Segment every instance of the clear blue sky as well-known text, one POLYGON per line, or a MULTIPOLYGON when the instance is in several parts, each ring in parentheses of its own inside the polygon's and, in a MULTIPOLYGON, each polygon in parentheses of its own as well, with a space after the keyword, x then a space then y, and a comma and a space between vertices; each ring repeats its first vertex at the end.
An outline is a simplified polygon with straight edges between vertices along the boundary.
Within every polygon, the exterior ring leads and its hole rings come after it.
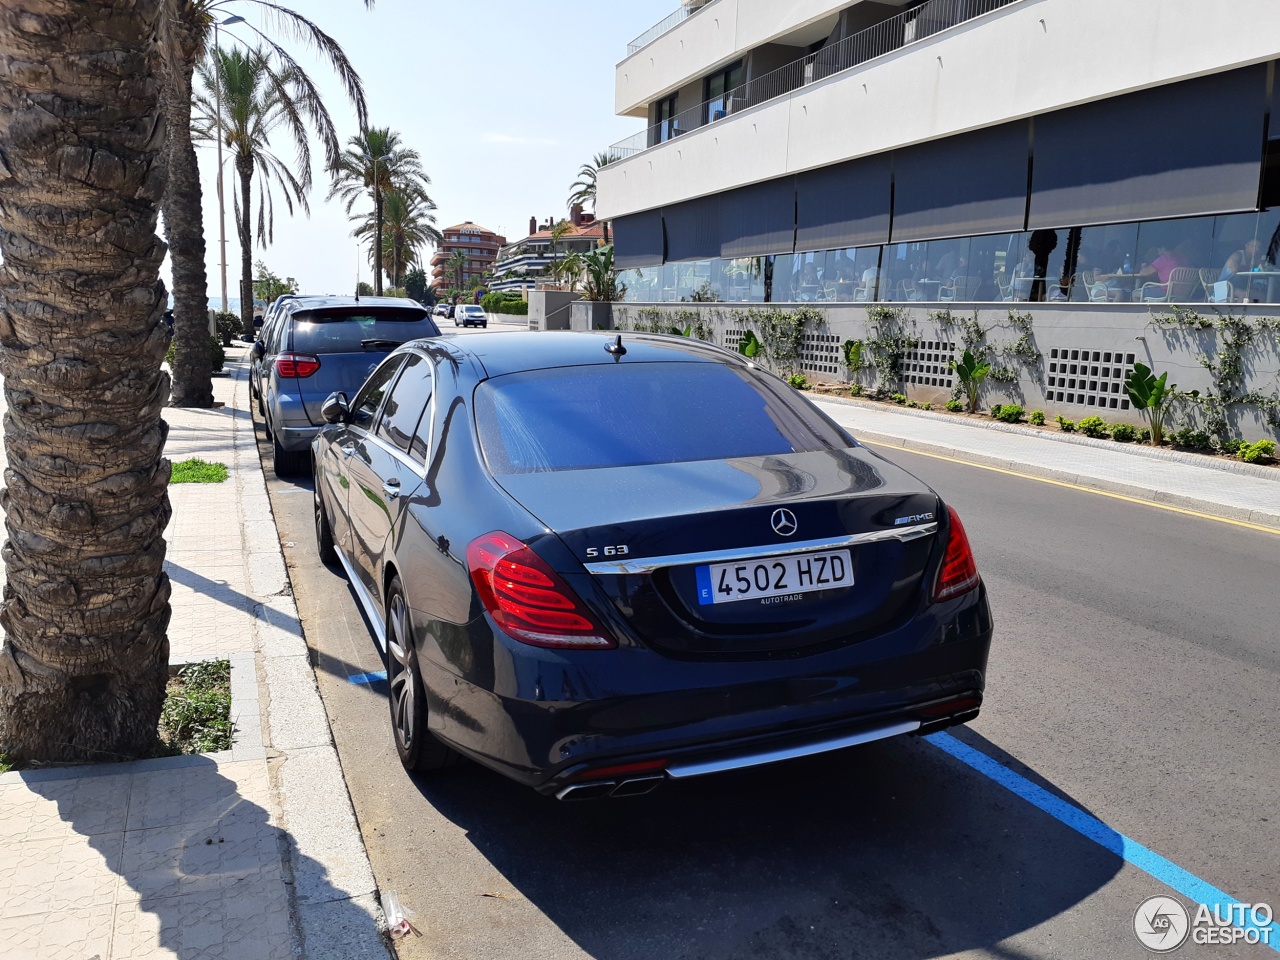
MULTIPOLYGON (((393 127, 422 156, 441 228, 469 219, 514 239, 526 233, 529 217, 564 216, 568 189, 580 165, 610 144, 641 129, 641 120, 613 116, 614 66, 624 56, 628 42, 678 7, 678 0, 476 0, 448 3, 431 0, 378 0, 371 12, 358 0, 280 0, 305 14, 341 43, 364 80, 372 125, 393 127)), ((297 277, 304 292, 349 293, 356 283, 357 247, 340 206, 323 202, 329 186, 318 144, 313 151, 315 188, 311 197, 311 216, 290 219, 277 201, 274 243, 264 251, 255 244, 254 259, 262 258, 277 275, 297 277)), ((217 309, 220 293, 214 149, 201 147, 210 302, 217 309)), ((330 73, 309 54, 298 55, 322 88, 343 140, 356 132, 354 113, 330 73)), ((226 168, 228 296, 237 297, 240 251, 231 217, 234 170, 226 168)), ((259 24, 255 3, 231 0, 222 8, 259 24)), ((256 39, 243 25, 224 30, 247 41, 256 39)), ((292 148, 282 135, 277 150, 292 161, 292 148)), ((367 259, 361 261, 361 278, 371 279, 367 259)))

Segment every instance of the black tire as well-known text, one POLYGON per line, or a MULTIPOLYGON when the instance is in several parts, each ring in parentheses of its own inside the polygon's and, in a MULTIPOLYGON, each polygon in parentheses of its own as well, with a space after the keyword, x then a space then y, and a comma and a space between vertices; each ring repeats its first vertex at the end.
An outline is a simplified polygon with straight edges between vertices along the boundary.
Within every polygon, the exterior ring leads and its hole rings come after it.
POLYGON ((480 324, 481 328, 487 329, 487 320, 480 324))
POLYGON ((330 567, 338 565, 339 560, 320 490, 320 478, 316 477, 314 483, 313 499, 314 505, 316 537, 318 555, 322 563, 330 567))
POLYGON ((285 451, 272 431, 274 472, 278 478, 288 478, 296 476, 305 468, 308 451, 285 451))
POLYGON ((425 772, 442 770, 456 763, 458 754, 437 739, 428 730, 428 706, 413 645, 410 616, 402 585, 398 577, 394 577, 387 591, 386 662, 388 677, 388 701, 391 714, 393 738, 400 761, 407 771, 425 772))
POLYGON ((259 414, 265 421, 266 415, 266 408, 261 390, 256 390, 256 401, 259 414))

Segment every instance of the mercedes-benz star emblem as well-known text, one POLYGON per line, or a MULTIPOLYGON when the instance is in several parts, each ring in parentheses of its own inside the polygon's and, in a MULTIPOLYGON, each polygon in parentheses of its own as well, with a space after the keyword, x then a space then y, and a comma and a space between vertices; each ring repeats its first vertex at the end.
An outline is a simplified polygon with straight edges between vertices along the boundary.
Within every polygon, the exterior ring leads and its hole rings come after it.
POLYGON ((791 536, 796 532, 798 525, 795 516, 789 509, 779 508, 773 512, 771 519, 772 528, 779 536, 791 536))

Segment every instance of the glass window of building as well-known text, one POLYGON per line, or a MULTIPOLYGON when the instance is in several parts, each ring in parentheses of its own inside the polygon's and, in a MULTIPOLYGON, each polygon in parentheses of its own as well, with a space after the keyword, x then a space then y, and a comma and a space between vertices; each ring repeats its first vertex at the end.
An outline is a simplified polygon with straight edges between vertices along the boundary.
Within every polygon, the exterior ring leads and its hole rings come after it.
POLYGON ((655 103, 655 116, 650 145, 665 142, 675 137, 679 132, 676 128, 675 122, 677 95, 672 95, 655 103))
POLYGON ((738 61, 728 67, 704 79, 704 110, 703 123, 709 123, 724 117, 732 110, 729 94, 742 84, 743 74, 743 61, 738 61))

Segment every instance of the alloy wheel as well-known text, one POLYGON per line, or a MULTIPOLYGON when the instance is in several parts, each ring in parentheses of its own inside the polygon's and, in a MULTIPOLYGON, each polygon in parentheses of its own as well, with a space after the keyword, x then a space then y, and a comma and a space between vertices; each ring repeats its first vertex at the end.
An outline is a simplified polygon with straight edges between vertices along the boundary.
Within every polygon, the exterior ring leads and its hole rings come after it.
POLYGON ((387 639, 388 665, 392 720, 396 736, 404 750, 412 748, 416 733, 414 729, 415 713, 415 693, 416 681, 408 628, 407 611, 402 594, 395 593, 391 600, 387 639))

